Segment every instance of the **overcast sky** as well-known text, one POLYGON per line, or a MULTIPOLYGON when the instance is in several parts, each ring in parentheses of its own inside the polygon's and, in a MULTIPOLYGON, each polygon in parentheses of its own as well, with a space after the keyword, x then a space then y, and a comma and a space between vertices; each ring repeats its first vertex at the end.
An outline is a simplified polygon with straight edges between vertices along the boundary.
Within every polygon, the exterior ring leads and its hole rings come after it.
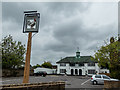
POLYGON ((23 21, 24 13, 22 13, 26 10, 36 10, 41 13, 40 14, 40 24, 39 33, 36 34, 32 39, 32 46, 31 61, 31 65, 40 64, 41 64, 45 61, 49 61, 53 63, 54 64, 61 59, 61 56, 63 58, 67 56, 74 56, 78 46, 81 53, 81 56, 92 56, 94 55, 94 51, 98 49, 101 45, 104 45, 104 40, 108 39, 112 36, 117 36, 118 34, 118 9, 117 2, 102 2, 76 2, 72 3, 68 2, 39 2, 34 3, 32 2, 27 3, 23 2, 22 3, 16 2, 17 3, 9 2, 3 2, 2 5, 2 37, 4 37, 10 34, 13 36, 14 40, 19 41, 20 41, 27 46, 27 41, 28 37, 26 36, 29 34, 22 33, 23 25, 23 21))

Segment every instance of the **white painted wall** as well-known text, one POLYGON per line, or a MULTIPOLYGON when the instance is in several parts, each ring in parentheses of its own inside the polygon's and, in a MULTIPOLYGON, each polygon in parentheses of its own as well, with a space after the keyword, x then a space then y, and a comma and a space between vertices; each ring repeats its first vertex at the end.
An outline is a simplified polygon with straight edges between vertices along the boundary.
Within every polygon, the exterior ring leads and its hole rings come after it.
POLYGON ((100 69, 100 73, 105 73, 105 72, 109 73, 109 70, 107 69, 100 69))
POLYGON ((43 68, 39 67, 35 69, 34 68, 34 73, 38 72, 39 71, 46 71, 48 75, 49 74, 56 74, 56 69, 43 68))
POLYGON ((57 64, 57 74, 60 74, 60 64, 57 64))
POLYGON ((98 63, 95 63, 95 67, 98 74, 100 71, 100 66, 99 68, 98 63))
POLYGON ((66 74, 71 75, 71 69, 73 69, 74 70, 74 74, 75 76, 75 69, 77 69, 78 70, 78 74, 79 76, 79 69, 83 70, 82 71, 82 75, 86 75, 86 71, 87 73, 87 75, 91 75, 93 74, 88 74, 88 70, 92 69, 96 71, 97 71, 97 73, 108 71, 106 72, 109 73, 109 70, 105 69, 104 70, 99 68, 98 63, 95 63, 95 66, 88 66, 88 63, 84 63, 84 66, 80 66, 77 64, 74 66, 70 66, 68 62, 66 65, 67 66, 60 66, 60 64, 57 64, 57 74, 63 74, 65 73, 60 73, 60 69, 66 69, 67 73, 66 71, 66 74))

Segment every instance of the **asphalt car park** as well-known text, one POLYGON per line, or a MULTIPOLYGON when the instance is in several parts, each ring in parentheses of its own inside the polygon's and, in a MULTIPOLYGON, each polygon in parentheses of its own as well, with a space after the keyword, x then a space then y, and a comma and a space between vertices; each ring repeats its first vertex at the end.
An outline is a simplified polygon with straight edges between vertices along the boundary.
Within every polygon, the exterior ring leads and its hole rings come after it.
MULTIPOLYGON (((63 81, 67 84, 65 86, 66 90, 72 88, 76 89, 79 88, 77 89, 84 88, 92 88, 90 89, 95 88, 93 89, 97 88, 102 89, 104 88, 104 85, 92 85, 91 82, 91 77, 79 76, 68 76, 54 75, 47 75, 46 77, 38 76, 30 76, 29 81, 29 83, 33 83, 44 82, 54 82, 59 81, 63 81)), ((22 83, 23 77, 11 77, 7 78, 2 78, 2 81, 0 81, 2 84, 18 84, 22 83)))

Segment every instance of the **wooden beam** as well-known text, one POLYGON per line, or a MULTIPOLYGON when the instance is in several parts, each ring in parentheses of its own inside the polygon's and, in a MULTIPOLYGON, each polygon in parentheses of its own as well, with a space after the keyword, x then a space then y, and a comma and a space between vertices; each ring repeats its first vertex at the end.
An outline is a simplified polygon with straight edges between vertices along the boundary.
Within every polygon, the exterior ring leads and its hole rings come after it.
POLYGON ((30 68, 30 60, 31 52, 31 48, 32 36, 32 32, 29 32, 28 38, 27 49, 26 57, 24 70, 24 74, 23 83, 28 83, 29 82, 29 78, 30 68))

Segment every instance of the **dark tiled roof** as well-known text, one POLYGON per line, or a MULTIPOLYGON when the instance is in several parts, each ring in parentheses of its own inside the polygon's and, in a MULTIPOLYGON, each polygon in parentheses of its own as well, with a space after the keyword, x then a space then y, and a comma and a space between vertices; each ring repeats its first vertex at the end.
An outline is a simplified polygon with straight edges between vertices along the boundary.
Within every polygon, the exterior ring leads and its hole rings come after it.
POLYGON ((74 57, 68 57, 64 58, 57 62, 55 63, 85 63, 96 62, 98 61, 91 60, 91 56, 80 56, 80 58, 74 57))

